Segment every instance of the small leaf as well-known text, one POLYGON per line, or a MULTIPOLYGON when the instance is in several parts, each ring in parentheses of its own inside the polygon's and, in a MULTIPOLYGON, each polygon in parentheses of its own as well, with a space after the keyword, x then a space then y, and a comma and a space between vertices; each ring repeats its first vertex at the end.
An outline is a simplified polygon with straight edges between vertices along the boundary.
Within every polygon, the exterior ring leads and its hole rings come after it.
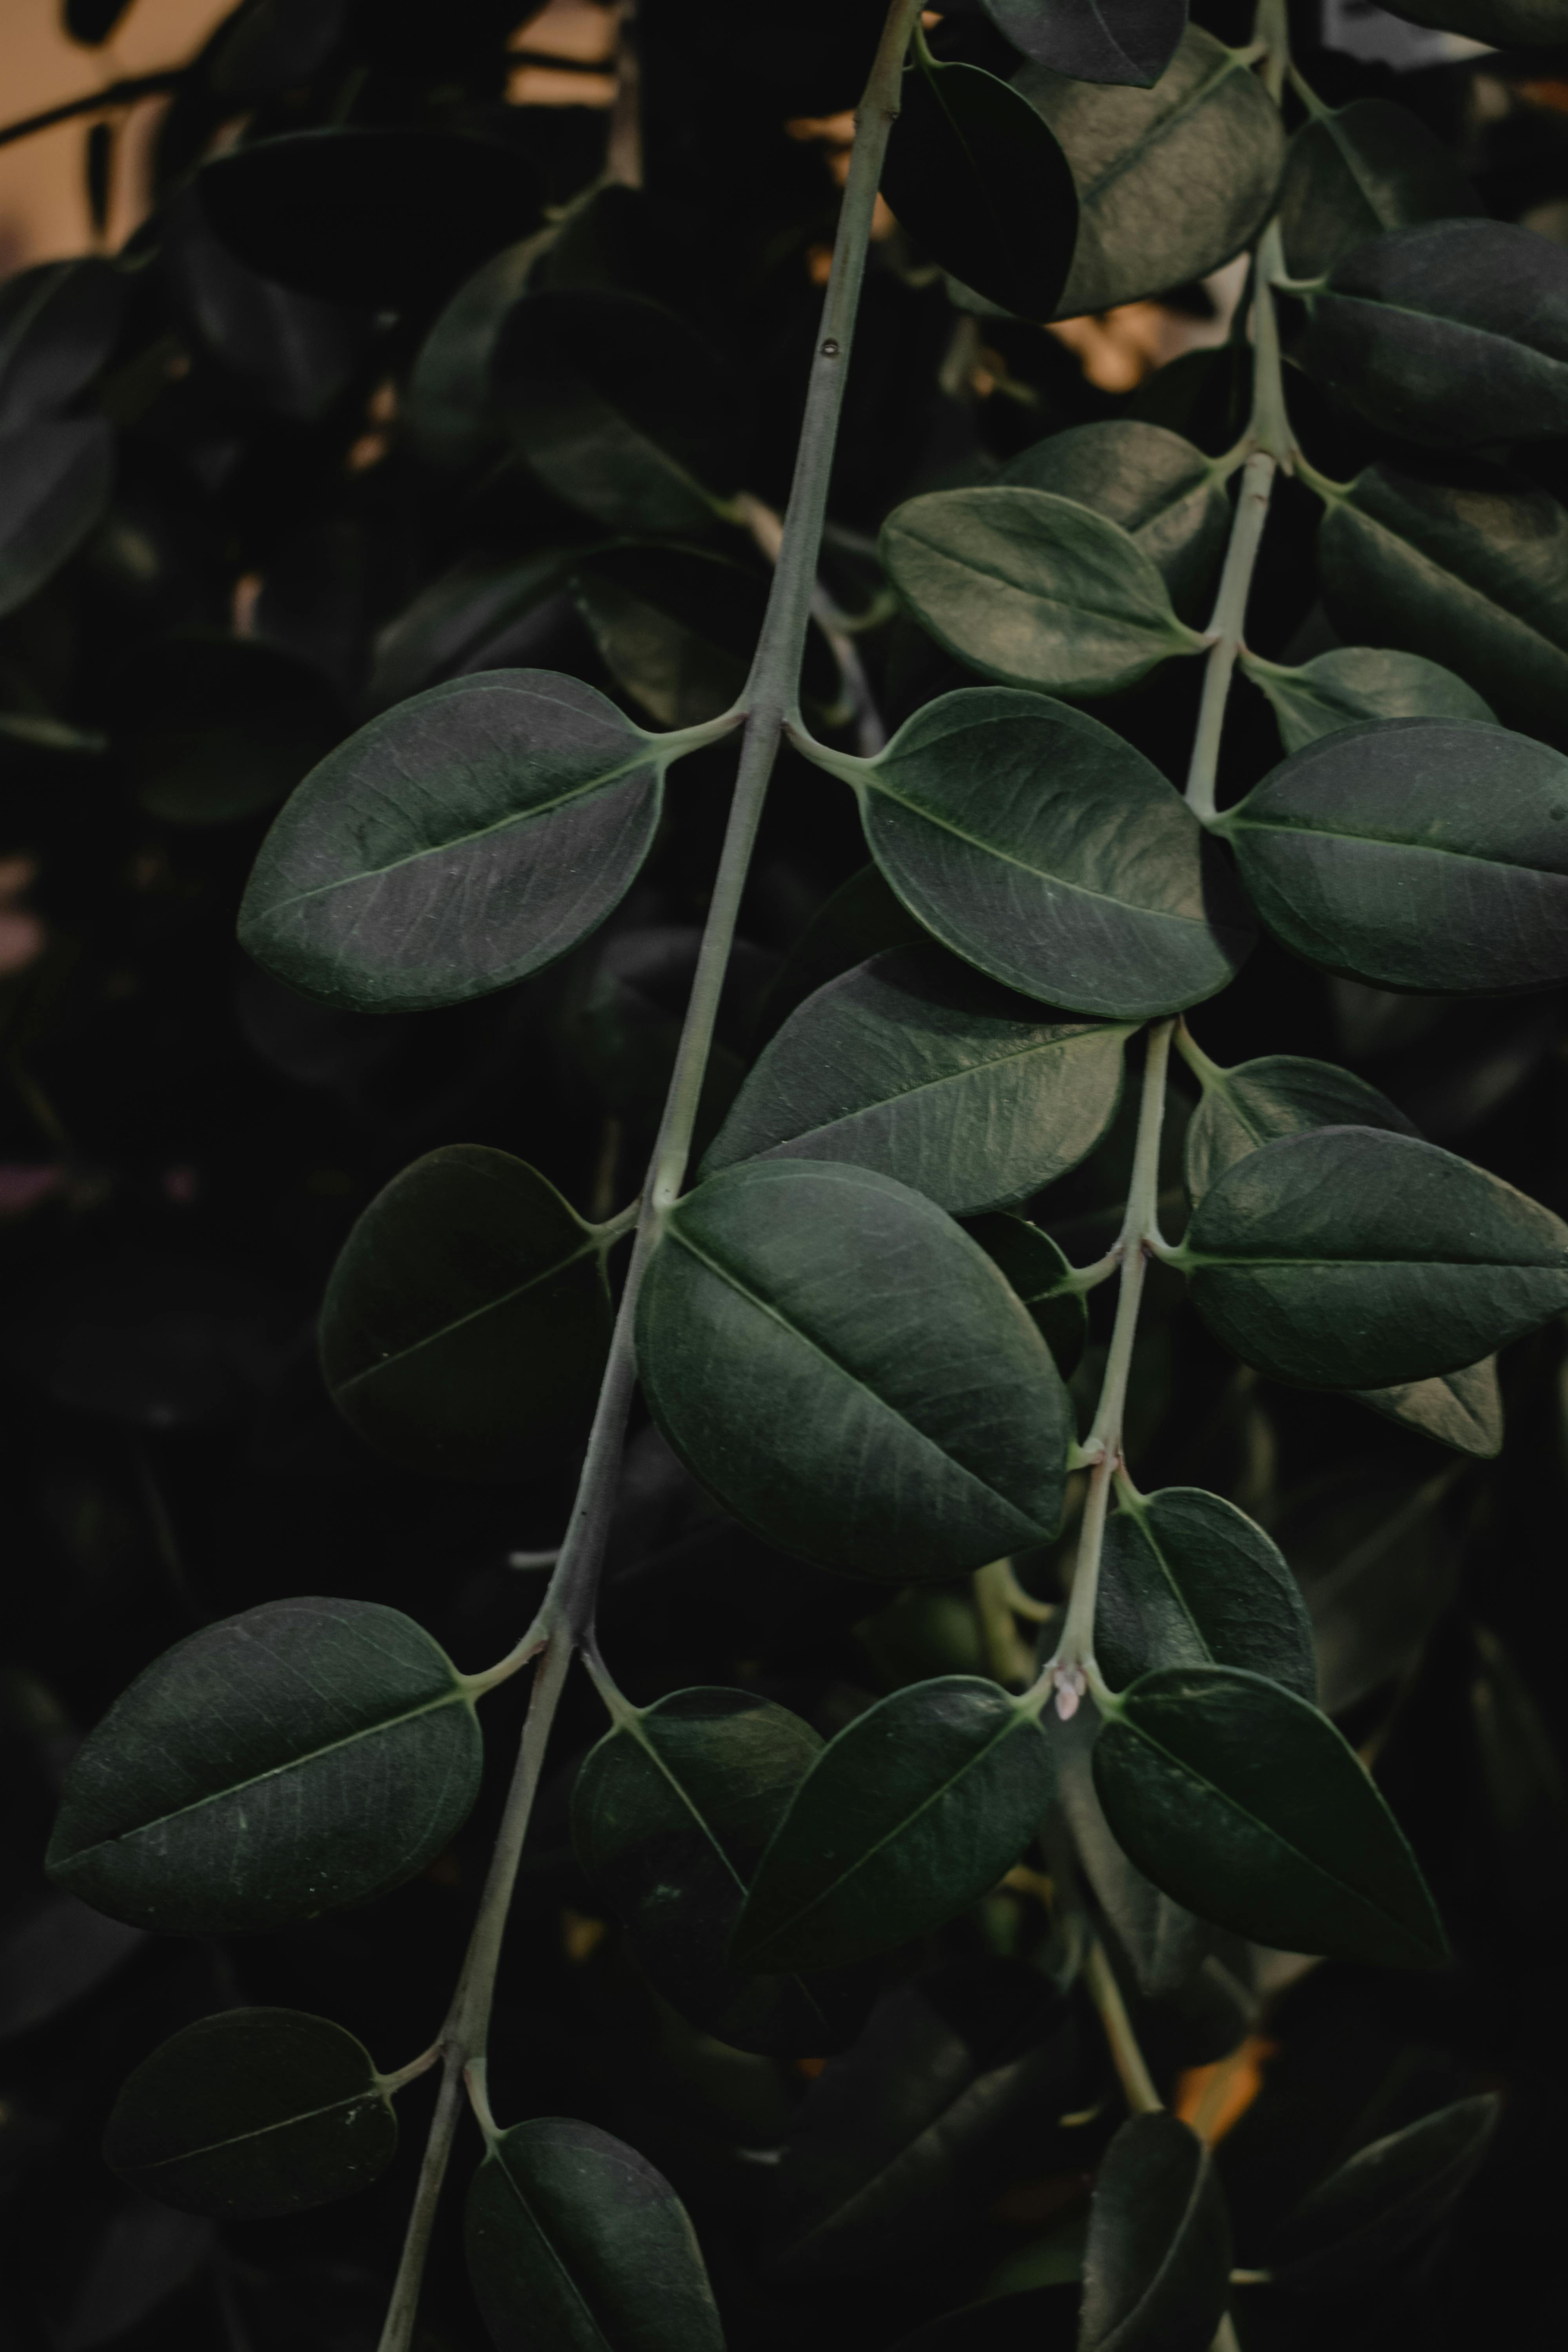
POLYGON ((1165 2112, 1133 2116, 1119 2128, 1100 2165, 1090 2206, 1078 2352, 1206 2352, 1226 2309, 1231 2263, 1231 2232, 1224 2196, 1208 2148, 1185 2124, 1165 2112))
POLYGON ((1218 824, 1235 848, 1243 880, 1269 929, 1294 952, 1331 970, 1386 988, 1459 994, 1540 991, 1568 981, 1568 758, 1524 736, 1478 721, 1409 719, 1342 729, 1293 754, 1218 824))
POLYGON ((609 1340, 610 1309, 601 1247, 595 1235, 539 1172, 506 1152, 471 1145, 442 1147, 401 1171, 362 1213, 338 1256, 327 1286, 319 1328, 322 1373, 334 1403, 362 1436, 406 1468, 445 1476, 484 1478, 521 1475, 584 1431, 609 1340))
POLYGON ((1098 721, 1065 705, 998 688, 952 693, 918 711, 875 761, 837 764, 859 790, 867 839, 883 873, 921 922, 963 959, 1024 994, 1072 1012, 1136 1022, 1198 1002, 1225 987, 1253 943, 1247 910, 1184 801, 1142 754, 1098 721))
POLYGON ((1072 267, 1055 315, 1064 318, 1101 311, 1191 282, 1218 268, 1250 241, 1271 207, 1286 146, 1280 118, 1243 52, 1230 51, 1207 32, 1189 25, 1168 67, 1152 89, 1098 86, 1034 64, 1025 64, 1014 82, 1055 131, 1071 167, 1080 208, 1072 267))
POLYGON ((1176 618, 1164 581, 1149 555, 1120 525, 1068 499, 1039 489, 996 486, 924 494, 898 508, 882 529, 882 555, 897 588, 926 629, 958 659, 1006 684, 1080 696, 1118 692, 1173 655, 1198 654, 1205 642, 1176 618))
POLYGON ((110 492, 113 467, 113 434, 105 419, 37 422, 0 435, 0 617, 22 606, 70 557, 101 520, 110 492))
POLYGON ((1045 1339, 1064 1379, 1069 1379, 1080 1361, 1088 1335, 1088 1305, 1082 1291, 1069 1287, 1073 1268, 1056 1242, 1046 1233, 1022 1217, 999 1212, 965 1219, 965 1228, 1001 1270, 1016 1296, 1026 1307, 1045 1339))
POLYGON ((1151 87, 1166 68, 1181 40, 1187 22, 1186 0, 984 0, 985 11, 1024 55, 1073 79, 1093 83, 1151 87))
POLYGON ((1293 753, 1324 735, 1361 722, 1402 718, 1458 719, 1490 721, 1496 717, 1483 698, 1452 672, 1415 654, 1363 646, 1332 649, 1296 669, 1282 668, 1243 652, 1240 667, 1272 704, 1286 753, 1293 753))
POLYGON ((257 860, 239 914, 240 944, 276 976, 317 1000, 362 1012, 408 1011, 459 1003, 510 984, 552 961, 604 921, 635 879, 657 829, 665 769, 685 744, 640 730, 594 688, 548 672, 518 669, 455 679, 416 697, 363 727, 307 777, 273 825, 257 860))
POLYGON ((675 1450, 725 1508, 771 1541, 823 1564, 892 1583, 947 1578, 1049 1536, 1060 1517, 1069 1415, 1066 1392, 1038 1330, 981 1249, 933 1205, 902 1185, 861 1168, 786 1160, 741 1166, 708 1181, 673 1209, 645 1280, 638 1310, 637 1356, 652 1413, 675 1450))
POLYGON ((1097 1600, 1094 1644, 1101 1671, 1115 1689, 1158 1667, 1211 1664, 1247 1668, 1310 1700, 1317 1696, 1310 1620, 1284 1556, 1260 1528, 1223 1498, 1196 1488, 1172 1487, 1143 1497, 1126 1495, 1107 1526, 1097 1600))
POLYGON ((757 1869, 731 1948, 735 1964, 747 1969, 837 1966, 874 1956, 942 1927, 989 1891, 1017 1860, 1047 1810, 1055 1786, 1055 1758, 1034 1709, 978 1677, 948 1676, 898 1691, 856 1718, 831 1741, 803 1782, 757 1869))
POLYGON ((1121 1097, 1127 1027, 1043 1022, 1037 1008, 929 945, 880 955, 821 990, 790 1017, 751 1072, 703 1164, 704 1175, 743 1160, 784 1157, 852 1162, 899 1179, 955 1213, 982 1210, 1036 1192, 1086 1157, 1108 1129, 1121 1097))
POLYGON ((1095 1784, 1114 1834, 1141 1870, 1179 1902, 1230 1931, 1279 1948, 1408 1968, 1438 1966, 1447 1956, 1442 1927, 1409 1847, 1373 1780, 1334 1727, 1306 1701, 1256 1675, 1232 1668, 1191 1666, 1161 1670, 1133 1685, 1100 1736, 1092 1756, 1095 1784))
POLYGON ((1430 222, 1392 231, 1357 246, 1335 265, 1322 290, 1310 299, 1310 323, 1300 353, 1305 369, 1382 429, 1421 443, 1465 446, 1501 440, 1557 436, 1568 429, 1568 255, 1552 240, 1510 223, 1464 219, 1430 222))
POLYGON ((1327 1126, 1356 1126, 1415 1136, 1419 1130, 1386 1097, 1365 1081, 1332 1065, 1294 1056, 1273 1055, 1222 1070, 1210 1066, 1204 1071, 1204 1097, 1187 1126, 1184 1142, 1186 1188, 1194 1208, 1220 1175, 1269 1141, 1327 1126))
POLYGON ((782 1706, 746 1692, 701 1687, 668 1696, 605 1735, 585 1759, 571 1798, 573 1839, 583 1870, 625 1921, 634 1950, 653 1983, 683 2015, 731 2047, 789 2056, 818 2056, 844 2040, 845 2001, 799 1978, 744 1976, 727 1964, 727 1947, 757 1862, 824 1743, 814 1728, 782 1706))
POLYGON ((89 256, 70 261, 40 265, 16 274, 0 289, 0 433, 39 422, 75 398, 100 373, 117 343, 131 299, 132 282, 127 273, 98 257, 89 256))
POLYGON ((1087 506, 1126 531, 1160 571, 1177 613, 1184 619, 1207 619, 1200 605, 1213 586, 1229 534, 1232 513, 1222 478, 1204 453, 1164 425, 1127 417, 1066 428, 1029 446, 1004 466, 999 483, 1049 493, 1087 506))
POLYGON ((1332 1388, 1385 1387, 1464 1368, 1568 1306, 1568 1228, 1545 1209, 1485 1171, 1416 1138, 1340 1126, 1272 1142, 1232 1167, 1203 1198, 1188 1232, 1194 1301, 1212 1329, 1246 1361, 1287 1381, 1332 1388))
POLYGON ((723 2335, 698 2242, 685 2209, 667 2180, 632 2147, 589 2124, 548 2116, 525 2122, 500 2135, 471 2180, 464 2224, 469 2273, 490 2337, 500 2352, 723 2352, 723 2335))
POLYGON ((1396 2264, 1442 2224, 1483 2162, 1501 2109, 1495 2094, 1461 2099, 1363 2148, 1310 2191, 1275 2235, 1268 2247, 1272 2278, 1287 2292, 1337 2294, 1356 2290, 1396 2264))
POLYGON ((1479 215, 1485 209, 1449 147, 1416 114, 1383 98, 1360 98, 1342 108, 1316 114, 1291 139, 1279 194, 1280 224, 1288 274, 1300 280, 1322 276, 1351 248, 1383 232, 1447 216, 1479 215))
POLYGON ((1005 82, 969 64, 941 65, 927 56, 907 70, 881 177, 882 194, 902 225, 952 276, 1003 310, 1037 321, 1052 316, 1071 263, 1078 210, 1073 176, 1058 142, 1035 109, 1005 82))
POLYGON ((124 2084, 109 2121, 104 2146, 105 2161, 130 2185, 184 2210, 226 2221, 270 2218, 329 2202, 366 2186, 386 2169, 396 2151, 398 2133, 389 2095, 365 2048, 342 2026, 285 2008, 240 2008, 205 2019, 171 2037, 139 2065, 124 2084))
POLYGON ((1426 1381, 1354 1391, 1356 1400, 1394 1422, 1478 1458, 1491 1459, 1500 1453, 1504 1438, 1503 1408, 1495 1358, 1489 1357, 1474 1364, 1426 1381))
POLYGON ((447 1656, 425 1632, 396 1610, 360 1601, 307 1599, 268 1603, 191 1635, 146 1669, 90 1734, 71 1765, 47 1862, 52 1877, 110 1916, 171 1933, 210 1934, 268 1928, 368 1899, 406 1881, 439 1853, 466 1818, 479 1786, 482 1742, 468 1692, 447 1656))

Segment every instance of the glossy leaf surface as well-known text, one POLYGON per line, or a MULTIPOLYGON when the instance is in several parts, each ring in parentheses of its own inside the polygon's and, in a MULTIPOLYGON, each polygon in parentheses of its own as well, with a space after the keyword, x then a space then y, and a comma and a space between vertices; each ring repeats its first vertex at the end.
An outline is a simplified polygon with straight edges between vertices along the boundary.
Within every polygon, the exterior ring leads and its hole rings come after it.
POLYGON ((269 2218, 328 2202, 366 2186, 385 2169, 396 2151, 398 2131, 390 2099, 365 2048, 343 2028, 321 2018, 279 2008, 240 2008, 221 2012, 182 2030, 141 2063, 122 2087, 106 2129, 104 2158, 122 2179, 168 2205, 225 2221, 269 2218))
POLYGON ((75 397, 98 373, 115 348, 131 299, 131 280, 125 273, 94 255, 71 261, 45 264, 16 274, 0 289, 0 433, 41 421, 75 397))
POLYGON ((102 418, 34 423, 0 435, 0 617, 24 604, 74 552, 101 519, 109 496, 112 475, 112 434, 102 418))
POLYGON ((1126 531, 1160 571, 1179 616, 1196 624, 1208 618, 1201 604, 1212 588, 1230 530, 1230 507, 1224 485, 1209 459, 1183 436, 1157 424, 1124 417, 1065 428, 1025 448, 1001 469, 1000 483, 1047 492, 1088 506, 1126 531))
POLYGON ((1271 1055, 1220 1071, 1205 1071, 1205 1095, 1187 1127, 1184 1142, 1184 1175, 1194 1206, 1226 1171, 1269 1141, 1327 1126, 1370 1128, 1415 1136, 1419 1130, 1387 1097, 1367 1082, 1333 1065, 1289 1055, 1271 1055))
POLYGON ((1498 1179, 1425 1141, 1401 1135, 1339 1126, 1273 1142, 1232 1167, 1202 1199, 1188 1232, 1194 1300, 1212 1329, 1245 1360, 1285 1380, 1327 1387, 1384 1387, 1466 1367, 1568 1305, 1568 1226, 1498 1179))
POLYGON ((1269 2249, 1273 2276, 1288 2291, 1332 2294, 1356 2288, 1394 2266, 1443 2222, 1481 2165, 1498 2122, 1501 2102, 1493 2094, 1459 2100, 1363 2147, 1310 2191, 1275 2235, 1269 2249))
POLYGON ((1440 218, 1479 215, 1485 209, 1454 154, 1418 115, 1383 98, 1358 98, 1346 106, 1314 116, 1294 134, 1279 197, 1287 272, 1298 280, 1321 276, 1355 246, 1385 231, 1440 218))
POLYGON ((930 946, 889 951, 829 984, 795 1011, 754 1066, 702 1166, 705 1175, 742 1160, 783 1157, 854 1162, 901 1181, 956 1214, 988 1208, 1038 1190, 1081 1160, 1107 1130, 1121 1097, 1127 1027, 1042 1022, 1037 1007, 930 946))
POLYGON ((1069 1421, 1067 1396, 1043 1339, 984 1252, 935 1206, 893 1181, 857 1167, 780 1160, 735 1168, 701 1185, 672 1211, 639 1299, 637 1350, 649 1404, 667 1438, 709 1490, 744 1523, 809 1559, 894 1583, 953 1575, 1054 1531, 1060 1510, 1069 1421))
POLYGON ((447 1476, 494 1478, 537 1466, 550 1448, 584 1430, 609 1339, 610 1310, 602 1255, 594 1233, 539 1172, 510 1155, 481 1145, 444 1146, 403 1170, 361 1214, 336 1260, 323 1297, 319 1333, 323 1378, 335 1404, 364 1438, 405 1466, 447 1476))
POLYGON ((1179 1902, 1224 1928, 1279 1948, 1408 1968, 1436 1966, 1447 1956, 1442 1928, 1410 1849, 1375 1785, 1336 1729, 1305 1700, 1251 1673, 1220 1666, 1163 1669, 1132 1685, 1092 1753, 1095 1783, 1114 1834, 1140 1869, 1179 1902))
POLYGON ((604 921, 634 879, 654 836, 667 753, 594 688, 549 672, 496 671, 436 687, 364 726, 307 778, 271 828, 252 873, 240 912, 240 943, 279 978, 321 1001, 362 1012, 407 1011, 458 1003, 505 986, 548 964, 604 921))
POLYGON ((1101 2162, 1090 2207, 1079 2344, 1079 2352, 1206 2352, 1226 2307, 1231 2263, 1231 2233, 1224 2196, 1208 2148, 1187 2126, 1165 2112, 1134 2116, 1121 2126, 1101 2162))
POLYGON ((1310 1700, 1317 1696, 1310 1620, 1284 1556, 1261 1528, 1222 1497, 1194 1487, 1171 1487, 1137 1499, 1124 1495, 1107 1525, 1097 1601, 1094 1648, 1103 1674, 1115 1689, 1158 1667, 1212 1664, 1249 1669, 1310 1700))
POLYGON ((1187 23, 1186 0, 984 0, 985 11, 1025 56, 1071 78, 1095 83, 1152 87, 1170 62, 1187 23))
POLYGON ((1037 1719, 994 1685, 969 1676, 948 1676, 900 1690, 856 1718, 828 1745, 802 1784, 759 1865, 733 1937, 734 1962, 743 1968, 826 1967, 876 1956, 946 1924, 991 1889, 1017 1860, 1050 1802, 1055 1782, 1055 1757, 1037 1719))
POLYGON ((1332 649, 1291 670, 1242 654, 1241 666, 1246 675, 1264 692, 1272 706, 1286 753, 1295 753, 1321 736, 1355 724, 1403 718, 1458 719, 1489 721, 1496 716, 1483 698, 1456 674, 1419 656, 1388 649, 1362 646, 1332 649))
POLYGON ((542 2338, 562 2352, 723 2352, 723 2335, 702 2259, 687 2211, 667 2180, 635 2150, 591 2124, 544 2116, 503 2131, 473 2178, 466 2202, 465 2232, 470 2278, 497 2352, 533 2352, 542 2338))
POLYGON ((449 1660, 426 1633, 399 1612, 374 1603, 310 1599, 268 1603, 192 1634, 143 1671, 89 1736, 71 1766, 47 1859, 52 1877, 110 1916, 172 1933, 205 1934, 268 1928, 370 1898, 405 1882, 438 1853, 467 1816, 479 1783, 481 1739, 470 1703, 449 1660))

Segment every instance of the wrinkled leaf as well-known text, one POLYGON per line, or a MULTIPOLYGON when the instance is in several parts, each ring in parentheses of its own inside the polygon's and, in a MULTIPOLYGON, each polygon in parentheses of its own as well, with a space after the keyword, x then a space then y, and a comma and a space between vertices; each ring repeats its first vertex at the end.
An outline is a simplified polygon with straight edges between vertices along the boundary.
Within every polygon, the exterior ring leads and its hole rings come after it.
POLYGON ((1243 672, 1264 692, 1272 706, 1286 753, 1294 753, 1323 735, 1357 723, 1403 718, 1461 719, 1491 721, 1495 715, 1482 697, 1452 672, 1415 654, 1363 646, 1332 649, 1291 670, 1242 653, 1243 672))
POLYGON ((1310 1700, 1317 1696, 1310 1620, 1285 1558, 1263 1529, 1225 1499, 1194 1487, 1171 1487, 1140 1497, 1124 1492, 1106 1528, 1096 1611, 1095 1647, 1101 1672, 1117 1690, 1156 1667, 1212 1664, 1247 1668, 1310 1700))
POLYGON ((1187 2126, 1165 2112, 1133 2116, 1120 2127, 1100 2165, 1090 2205, 1078 2352, 1207 2352, 1226 2307, 1231 2263, 1231 2233, 1224 2196, 1209 2150, 1187 2126))

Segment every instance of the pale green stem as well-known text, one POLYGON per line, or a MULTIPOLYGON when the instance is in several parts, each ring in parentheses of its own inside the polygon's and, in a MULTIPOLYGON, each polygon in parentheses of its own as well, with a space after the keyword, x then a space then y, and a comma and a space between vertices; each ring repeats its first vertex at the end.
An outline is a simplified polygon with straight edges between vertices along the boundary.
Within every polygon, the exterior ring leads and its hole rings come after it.
POLYGON ((1135 2114, 1159 2112, 1163 2105, 1136 2039, 1120 1988, 1098 1937, 1089 1945, 1083 1966, 1085 1986, 1099 2012, 1110 2051, 1130 2109, 1135 2114))
POLYGON ((1277 468, 1277 459, 1267 449, 1254 447, 1245 465, 1222 578, 1208 631, 1209 644, 1198 719, 1185 788, 1187 801, 1202 823, 1212 823, 1217 813, 1215 792, 1219 751, 1232 677, 1242 646, 1245 614, 1277 468))

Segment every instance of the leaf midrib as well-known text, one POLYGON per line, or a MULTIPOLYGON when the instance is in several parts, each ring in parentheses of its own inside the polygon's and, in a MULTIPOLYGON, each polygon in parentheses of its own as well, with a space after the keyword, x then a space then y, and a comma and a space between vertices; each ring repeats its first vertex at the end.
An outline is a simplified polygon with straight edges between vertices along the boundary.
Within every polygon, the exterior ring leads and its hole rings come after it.
MULTIPOLYGON (((1113 628, 1192 651, 1202 642, 1196 632, 1191 633, 1191 645, 1185 646, 1164 624, 1164 615, 1157 611, 1153 619, 1127 614, 1019 582, 991 562, 954 554, 938 541, 919 533, 907 521, 903 527, 910 540, 940 561, 994 583, 1021 598, 1070 616, 1085 614, 1113 628)), ((1131 533, 1107 517, 1100 517, 1109 530, 1124 531, 1133 552, 1162 575, 1131 533)), ((1029 490, 1032 485, 997 485, 999 488, 1029 490)), ((1037 495, 1061 496, 1039 491, 1037 495)))
POLYGON ((1568 871, 1522 864, 1512 858, 1441 844, 1342 831, 1330 825, 1270 818, 1238 817, 1227 830, 1234 835, 1249 832, 1285 834, 1317 839, 1348 843, 1363 847, 1445 857, 1528 876, 1546 883, 1568 887, 1568 871))
POLYGON ((387 1353, 338 1382, 336 1392, 345 1396, 395 1366, 400 1365, 476 1321, 512 1304, 543 1283, 590 1258, 599 1246, 591 1237, 574 1251, 517 1286, 400 1348, 387 1353))
POLYGON ((278 2132, 287 2131, 342 2110, 366 2105, 385 2104, 384 2095, 373 2085, 346 2095, 314 2109, 299 2111, 285 2117, 167 2156, 140 2162, 134 2168, 139 2175, 187 2164, 278 2132))

